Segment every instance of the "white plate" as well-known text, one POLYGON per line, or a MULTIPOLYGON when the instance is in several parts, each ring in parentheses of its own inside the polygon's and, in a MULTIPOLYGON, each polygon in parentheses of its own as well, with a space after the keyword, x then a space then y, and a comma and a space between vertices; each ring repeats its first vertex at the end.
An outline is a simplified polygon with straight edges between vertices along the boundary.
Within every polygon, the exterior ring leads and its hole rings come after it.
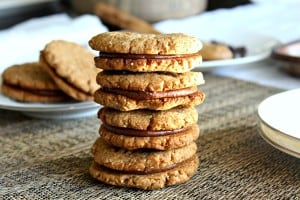
POLYGON ((207 38, 200 38, 196 34, 195 36, 204 41, 210 41, 214 40, 220 42, 225 43, 234 47, 238 47, 242 46, 246 48, 246 57, 240 57, 232 59, 225 60, 207 61, 203 61, 202 65, 195 68, 201 71, 206 71, 211 70, 218 67, 232 66, 250 63, 259 61, 264 59, 270 56, 273 47, 280 44, 278 40, 269 36, 262 35, 258 34, 248 33, 234 33, 236 34, 223 35, 223 34, 217 37, 207 38))
MULTIPOLYGON (((99 105, 94 102, 90 101, 82 102, 74 102, 52 103, 26 103, 15 101, 9 98, 2 94, 0 89, 0 109, 4 109, 8 110, 19 111, 26 115, 38 118, 53 119, 66 119, 79 118, 91 116, 96 115, 100 107, 99 105)), ((0 74, 0 85, 2 82, 0 74)))
POLYGON ((268 142, 276 148, 284 152, 294 156, 300 158, 300 102, 300 89, 296 89, 274 95, 266 99, 259 105, 258 110, 258 114, 260 121, 261 136, 268 142))
POLYGON ((15 111, 19 111, 26 115, 39 118, 54 119, 66 119, 79 118, 91 116, 95 115, 99 109, 99 105, 93 102, 76 102, 54 103, 24 103, 15 101, 7 97, 0 93, 0 108, 3 109, 11 110, 15 111))

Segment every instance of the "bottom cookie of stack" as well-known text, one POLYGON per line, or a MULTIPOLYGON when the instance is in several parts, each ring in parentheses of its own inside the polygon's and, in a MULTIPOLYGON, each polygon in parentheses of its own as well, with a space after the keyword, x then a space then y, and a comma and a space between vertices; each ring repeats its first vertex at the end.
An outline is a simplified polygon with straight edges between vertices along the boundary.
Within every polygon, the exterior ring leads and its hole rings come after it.
POLYGON ((194 142, 186 146, 179 148, 166 151, 152 150, 147 150, 143 149, 139 150, 131 151, 112 146, 108 144, 100 138, 99 138, 93 146, 94 161, 90 167, 90 174, 95 178, 102 182, 112 185, 137 188, 147 190, 159 189, 164 187, 183 183, 189 180, 196 172, 199 164, 199 160, 196 154, 197 148, 196 144, 194 142))

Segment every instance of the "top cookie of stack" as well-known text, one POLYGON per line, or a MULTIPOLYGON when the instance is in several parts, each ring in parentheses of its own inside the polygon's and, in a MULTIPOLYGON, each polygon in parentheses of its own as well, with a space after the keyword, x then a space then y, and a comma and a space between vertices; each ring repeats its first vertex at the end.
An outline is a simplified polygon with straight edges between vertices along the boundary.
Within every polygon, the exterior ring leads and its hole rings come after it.
POLYGON ((189 72, 193 67, 201 64, 202 58, 198 52, 202 45, 200 41, 193 37, 182 34, 144 34, 128 32, 107 32, 95 36, 89 41, 89 45, 95 50, 100 51, 99 57, 95 57, 95 63, 97 67, 105 70, 97 75, 97 82, 103 87, 95 93, 95 101, 103 105, 123 111, 126 111, 138 109, 165 110, 181 105, 186 106, 192 106, 200 104, 204 98, 204 93, 197 90, 197 86, 204 83, 202 73, 198 72, 189 72))
POLYGON ((191 70, 192 66, 199 65, 203 59, 198 52, 202 47, 202 43, 200 41, 193 37, 182 34, 143 34, 128 32, 109 32, 97 35, 89 41, 89 45, 95 50, 100 51, 100 55, 95 60, 96 66, 105 70, 126 70, 136 72, 147 72, 158 71, 180 73, 186 72, 191 70))

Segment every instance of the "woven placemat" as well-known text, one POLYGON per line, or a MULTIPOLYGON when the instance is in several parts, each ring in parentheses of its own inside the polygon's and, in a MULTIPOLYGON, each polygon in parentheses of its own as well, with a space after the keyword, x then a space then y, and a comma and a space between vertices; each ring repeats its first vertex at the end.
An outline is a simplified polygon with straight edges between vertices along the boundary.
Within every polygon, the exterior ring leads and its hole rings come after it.
POLYGON ((92 144, 98 136, 98 130, 100 122, 96 117, 72 120, 48 120, 29 118, 18 112, 0 110, 0 199, 152 199, 280 199, 300 199, 300 160, 279 151, 268 144, 259 136, 256 111, 259 103, 264 99, 280 90, 238 80, 205 74, 206 85, 199 88, 207 94, 206 102, 199 106, 199 124, 201 128, 201 136, 197 141, 200 166, 196 175, 188 183, 153 191, 145 191, 134 189, 116 187, 103 184, 91 178, 87 171, 92 159, 90 149, 92 144))

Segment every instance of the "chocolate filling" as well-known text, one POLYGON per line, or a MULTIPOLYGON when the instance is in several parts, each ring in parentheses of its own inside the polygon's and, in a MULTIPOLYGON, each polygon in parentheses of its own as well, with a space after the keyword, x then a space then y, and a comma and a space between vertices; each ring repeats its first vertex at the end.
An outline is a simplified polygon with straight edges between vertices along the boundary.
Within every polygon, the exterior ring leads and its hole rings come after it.
POLYGON ((30 92, 30 93, 39 95, 44 96, 58 96, 65 95, 62 91, 58 90, 45 90, 31 89, 18 86, 14 85, 11 84, 6 82, 7 81, 3 81, 3 85, 4 84, 8 86, 17 90, 25 91, 30 92))
MULTIPOLYGON (((111 169, 101 165, 100 166, 108 170, 112 170, 123 174, 129 174, 142 175, 146 175, 151 174, 164 172, 175 168, 186 163, 187 163, 191 162, 194 158, 194 156, 190 157, 192 158, 188 158, 188 159, 178 163, 175 163, 171 165, 167 166, 163 168, 157 169, 146 169, 143 171, 137 171, 133 170, 125 171, 111 169)), ((97 165, 99 165, 98 163, 97 165)))
POLYGON ((117 53, 112 53, 100 52, 99 55, 100 58, 114 58, 131 59, 170 59, 183 58, 197 56, 201 55, 199 53, 189 54, 172 54, 168 55, 150 54, 135 54, 117 53))
POLYGON ((125 128, 111 126, 103 123, 102 125, 109 131, 110 131, 116 134, 128 136, 139 137, 149 137, 164 136, 179 133, 187 130, 191 127, 188 127, 172 130, 150 131, 152 130, 140 130, 125 128))
MULTIPOLYGON (((105 70, 99 73, 102 73, 100 74, 107 75, 134 75, 145 74, 145 72, 135 72, 123 70, 105 70)), ((168 72, 164 72, 156 71, 154 72, 147 72, 147 74, 154 74, 165 75, 177 77, 180 73, 168 72)))
POLYGON ((135 91, 131 91, 114 88, 108 88, 105 87, 101 88, 102 91, 112 93, 121 95, 137 100, 148 100, 162 98, 167 98, 176 97, 185 96, 193 94, 197 92, 197 87, 192 87, 176 90, 161 92, 153 92, 135 91))

